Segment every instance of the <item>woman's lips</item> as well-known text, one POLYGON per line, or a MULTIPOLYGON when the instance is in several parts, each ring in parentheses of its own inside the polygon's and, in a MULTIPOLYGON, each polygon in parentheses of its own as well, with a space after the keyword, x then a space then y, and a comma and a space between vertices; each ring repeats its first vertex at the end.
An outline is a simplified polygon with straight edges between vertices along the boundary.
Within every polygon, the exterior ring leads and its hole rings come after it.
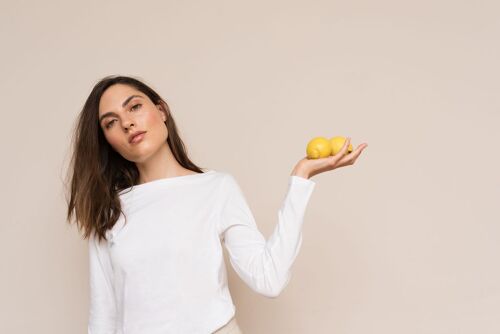
POLYGON ((141 133, 135 136, 131 139, 130 143, 133 144, 140 142, 144 138, 145 134, 145 132, 141 133))

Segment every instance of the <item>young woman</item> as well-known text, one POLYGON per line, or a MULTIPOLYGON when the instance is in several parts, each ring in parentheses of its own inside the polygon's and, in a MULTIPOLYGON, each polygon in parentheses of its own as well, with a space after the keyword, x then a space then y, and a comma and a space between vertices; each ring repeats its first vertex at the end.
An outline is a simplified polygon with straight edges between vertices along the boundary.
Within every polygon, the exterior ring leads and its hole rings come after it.
POLYGON ((289 179, 288 190, 278 214, 278 224, 267 242, 260 232, 239 185, 230 173, 210 169, 205 172, 189 159, 168 105, 155 91, 136 78, 121 76, 108 76, 99 81, 92 90, 78 118, 73 141, 74 148, 68 177, 69 183, 68 222, 74 214, 78 228, 89 241, 90 298, 88 334, 241 333, 235 318, 235 309, 228 287, 222 244, 228 249, 231 264, 241 279, 256 292, 271 298, 277 297, 290 281, 292 266, 302 243, 301 228, 306 207, 315 185, 310 177, 319 173, 353 164, 367 144, 363 144, 346 156, 349 139, 338 155, 320 159, 301 159, 293 169, 289 179))

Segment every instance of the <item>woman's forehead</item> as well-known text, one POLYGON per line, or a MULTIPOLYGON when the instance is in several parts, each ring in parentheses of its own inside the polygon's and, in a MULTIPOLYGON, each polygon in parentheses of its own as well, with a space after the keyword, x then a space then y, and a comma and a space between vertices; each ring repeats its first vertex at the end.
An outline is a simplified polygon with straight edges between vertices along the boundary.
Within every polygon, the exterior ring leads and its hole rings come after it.
POLYGON ((125 107, 127 103, 134 98, 141 98, 146 99, 146 97, 143 93, 132 87, 120 85, 122 87, 113 87, 119 85, 114 85, 107 89, 103 94, 100 100, 99 107, 99 112, 104 113, 110 111, 117 111, 120 109, 125 107))

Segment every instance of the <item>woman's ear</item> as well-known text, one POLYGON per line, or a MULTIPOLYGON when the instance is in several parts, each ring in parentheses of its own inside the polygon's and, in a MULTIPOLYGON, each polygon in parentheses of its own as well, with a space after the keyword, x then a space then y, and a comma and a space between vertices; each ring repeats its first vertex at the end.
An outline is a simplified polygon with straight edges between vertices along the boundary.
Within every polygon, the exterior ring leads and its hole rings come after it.
POLYGON ((168 114, 164 108, 161 103, 157 105, 157 107, 161 114, 163 121, 164 122, 166 122, 168 117, 168 114))

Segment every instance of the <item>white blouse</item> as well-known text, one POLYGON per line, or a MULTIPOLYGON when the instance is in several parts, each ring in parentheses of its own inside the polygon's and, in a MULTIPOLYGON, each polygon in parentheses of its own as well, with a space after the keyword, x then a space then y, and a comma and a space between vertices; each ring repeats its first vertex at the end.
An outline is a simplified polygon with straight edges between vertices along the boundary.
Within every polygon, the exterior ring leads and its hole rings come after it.
POLYGON ((291 267, 299 251, 302 241, 301 229, 307 204, 315 186, 315 181, 294 175, 290 175, 288 190, 278 214, 278 223, 267 241, 260 232, 242 191, 234 177, 226 172, 210 170, 203 173, 158 179, 122 190, 118 195, 127 220, 125 225, 123 213, 112 229, 106 232, 107 239, 100 242, 93 235, 89 240, 90 303, 88 327, 88 334, 145 334, 188 333, 205 334, 212 333, 227 323, 235 314, 235 308, 228 287, 222 244, 227 248, 231 265, 242 280, 257 293, 272 298, 277 297, 290 281, 291 267))

